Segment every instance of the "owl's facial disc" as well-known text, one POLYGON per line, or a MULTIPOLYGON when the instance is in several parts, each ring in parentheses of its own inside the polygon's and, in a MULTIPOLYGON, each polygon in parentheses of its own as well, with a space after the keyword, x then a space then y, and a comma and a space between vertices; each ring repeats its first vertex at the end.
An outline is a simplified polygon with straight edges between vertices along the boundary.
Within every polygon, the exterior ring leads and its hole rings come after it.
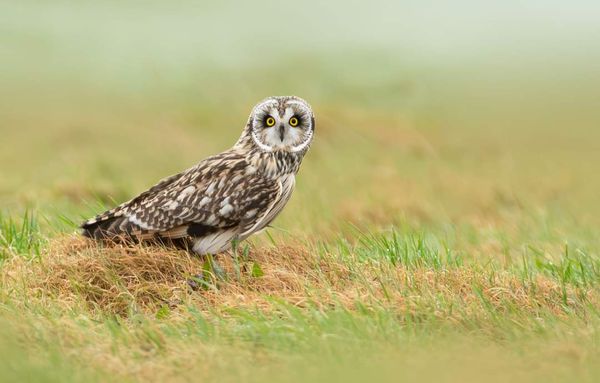
POLYGON ((252 137, 255 143, 264 151, 278 151, 297 152, 306 148, 310 143, 312 139, 314 130, 314 117, 311 108, 305 101, 295 97, 273 97, 264 101, 256 106, 253 111, 252 126, 252 137))

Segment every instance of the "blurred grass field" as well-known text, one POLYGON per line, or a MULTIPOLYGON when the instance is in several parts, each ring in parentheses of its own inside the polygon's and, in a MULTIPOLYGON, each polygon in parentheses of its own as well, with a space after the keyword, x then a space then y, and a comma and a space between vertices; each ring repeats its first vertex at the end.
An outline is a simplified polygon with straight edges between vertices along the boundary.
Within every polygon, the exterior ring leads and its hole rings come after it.
POLYGON ((0 333, 0 378, 6 381, 346 381, 381 380, 593 382, 599 380, 600 216, 598 165, 600 161, 600 84, 597 6, 582 0, 577 8, 552 1, 543 6, 513 2, 484 5, 465 1, 434 6, 413 2, 340 3, 291 5, 267 1, 206 3, 25 1, 0 3, 0 333), (234 257, 217 257, 217 264, 161 248, 100 248, 75 236, 76 224, 107 207, 128 199, 160 180, 234 144, 253 105, 268 95, 295 94, 311 102, 317 117, 316 139, 303 164, 291 202, 267 233, 256 236, 234 257), (213 276, 200 291, 188 291, 185 279, 202 268, 213 276))

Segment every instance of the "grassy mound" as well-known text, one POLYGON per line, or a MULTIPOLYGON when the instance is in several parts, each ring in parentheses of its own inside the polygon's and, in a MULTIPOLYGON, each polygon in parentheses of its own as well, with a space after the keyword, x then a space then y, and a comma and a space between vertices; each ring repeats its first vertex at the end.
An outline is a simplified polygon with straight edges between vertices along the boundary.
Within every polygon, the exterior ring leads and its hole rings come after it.
POLYGON ((363 244, 353 245, 340 241, 335 249, 301 246, 250 248, 213 257, 200 257, 156 246, 100 245, 83 237, 67 236, 52 240, 39 258, 12 257, 1 270, 3 291, 11 291, 13 298, 26 297, 28 302, 37 300, 69 310, 80 305, 99 315, 115 315, 127 317, 137 313, 150 314, 192 305, 207 311, 225 308, 258 308, 270 311, 274 305, 273 297, 297 307, 340 307, 351 310, 367 307, 391 310, 407 317, 424 315, 461 322, 510 315, 525 316, 583 314, 588 304, 597 300, 596 290, 563 283, 543 273, 544 265, 539 264, 540 269, 527 275, 522 268, 500 269, 463 261, 458 257, 445 255, 416 237, 403 239, 403 244, 392 249, 385 236, 363 236, 363 244))
POLYGON ((479 367, 468 374, 475 381, 487 378, 492 370, 512 366, 499 377, 524 381, 568 373, 584 379, 600 358, 593 343, 597 333, 599 299, 597 259, 582 252, 555 258, 538 256, 525 262, 493 256, 483 258, 452 250, 438 238, 408 230, 356 234, 333 241, 305 243, 289 239, 286 245, 245 245, 234 252, 205 258, 156 246, 101 245, 78 236, 64 235, 37 244, 31 235, 22 235, 31 246, 13 240, 0 271, 2 338, 11 347, 5 359, 22 366, 19 371, 37 371, 41 380, 53 378, 76 381, 112 378, 160 381, 183 381, 200 377, 208 381, 295 381, 305 373, 319 381, 342 375, 345 381, 358 381, 375 376, 381 381, 424 376, 439 380, 448 375, 464 378, 464 371, 474 360, 479 367), (533 364, 557 358, 567 366, 563 372, 552 365, 533 371, 521 355, 526 349, 533 364), (430 354, 442 360, 440 371, 431 371, 423 362, 430 354), (61 372, 53 375, 43 373, 47 369, 61 372))

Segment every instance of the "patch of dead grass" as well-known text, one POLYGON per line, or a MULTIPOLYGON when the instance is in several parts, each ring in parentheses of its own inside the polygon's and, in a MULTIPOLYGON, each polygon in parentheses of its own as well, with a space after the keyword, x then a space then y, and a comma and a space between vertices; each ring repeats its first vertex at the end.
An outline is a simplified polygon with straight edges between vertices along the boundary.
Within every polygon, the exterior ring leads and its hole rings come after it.
POLYGON ((541 311, 563 316, 567 307, 571 310, 583 309, 584 303, 598 300, 594 291, 577 291, 565 289, 554 280, 541 276, 527 282, 506 271, 490 273, 473 266, 452 267, 436 270, 429 268, 408 268, 402 265, 395 266, 386 260, 359 261, 351 256, 342 256, 331 253, 318 254, 304 245, 252 248, 245 261, 225 254, 215 258, 223 271, 220 278, 206 269, 207 260, 181 251, 174 251, 158 247, 113 245, 102 247, 84 238, 68 236, 54 240, 39 260, 27 261, 17 256, 6 262, 1 272, 2 289, 15 301, 36 299, 68 310, 82 304, 93 312, 126 316, 134 312, 153 313, 167 304, 171 309, 193 305, 201 310, 221 311, 226 315, 226 308, 258 308, 268 311, 273 309, 273 297, 300 307, 342 307, 353 310, 357 304, 382 307, 407 314, 421 315, 425 313, 453 321, 461 321, 468 317, 482 319, 494 312, 501 313, 517 312, 535 316, 541 311), (206 286, 195 291, 188 286, 188 279, 203 272, 206 286), (251 270, 260 267, 260 276, 251 270))
MULTIPOLYGON (((59 315, 60 319, 27 318, 36 324, 53 328, 51 336, 62 350, 69 350, 69 357, 87 366, 92 366, 119 376, 158 381, 181 380, 181 376, 208 377, 218 375, 217 371, 227 371, 230 365, 258 364, 267 366, 279 363, 276 352, 240 347, 236 344, 215 345, 210 342, 188 342, 187 338, 170 338, 159 329, 163 321, 150 322, 145 328, 136 329, 135 321, 123 322, 132 330, 121 335, 126 340, 116 341, 99 326, 94 314, 102 316, 115 314, 125 318, 136 312, 153 315, 166 305, 170 306, 168 322, 172 325, 188 320, 187 306, 193 306, 209 318, 214 315, 227 319, 231 309, 259 309, 262 313, 278 315, 280 308, 272 297, 305 310, 325 310, 334 307, 355 311, 375 308, 389 310, 401 320, 409 317, 413 320, 434 318, 451 325, 476 324, 479 332, 494 333, 496 324, 492 317, 498 314, 518 326, 522 320, 543 318, 545 313, 559 317, 585 312, 585 302, 598 306, 597 292, 566 289, 566 305, 563 287, 554 280, 541 276, 525 282, 507 270, 492 272, 477 264, 436 269, 424 267, 416 268, 393 264, 385 259, 360 260, 355 254, 319 251, 298 243, 280 247, 264 246, 252 248, 245 261, 225 254, 215 258, 223 270, 223 278, 207 277, 211 285, 204 289, 190 290, 187 278, 204 270, 206 260, 183 252, 148 246, 102 246, 76 235, 53 239, 40 260, 28 261, 21 257, 10 258, 0 270, 1 298, 24 306, 34 304, 77 314, 75 319, 69 315, 59 315), (255 263, 260 266, 261 273, 252 272, 255 263), (151 339, 144 335, 147 330, 154 331, 151 339), (80 320, 88 324, 81 327, 80 320)), ((30 344, 38 344, 36 332, 25 321, 18 333, 30 344)))

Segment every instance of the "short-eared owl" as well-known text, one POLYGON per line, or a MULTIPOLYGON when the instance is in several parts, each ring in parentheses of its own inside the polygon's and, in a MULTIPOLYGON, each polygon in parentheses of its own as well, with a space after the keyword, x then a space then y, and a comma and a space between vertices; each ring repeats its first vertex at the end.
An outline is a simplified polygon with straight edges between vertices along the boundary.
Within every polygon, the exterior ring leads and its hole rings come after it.
POLYGON ((296 174, 313 138, 315 126, 314 116, 311 107, 302 99, 292 96, 267 98, 254 107, 240 138, 231 149, 207 158, 189 169, 165 179, 136 197, 82 224, 83 234, 88 237, 100 240, 123 240, 135 242, 153 240, 190 249, 199 254, 214 254, 229 249, 233 240, 240 241, 267 226, 282 210, 288 201, 294 188, 296 174))

